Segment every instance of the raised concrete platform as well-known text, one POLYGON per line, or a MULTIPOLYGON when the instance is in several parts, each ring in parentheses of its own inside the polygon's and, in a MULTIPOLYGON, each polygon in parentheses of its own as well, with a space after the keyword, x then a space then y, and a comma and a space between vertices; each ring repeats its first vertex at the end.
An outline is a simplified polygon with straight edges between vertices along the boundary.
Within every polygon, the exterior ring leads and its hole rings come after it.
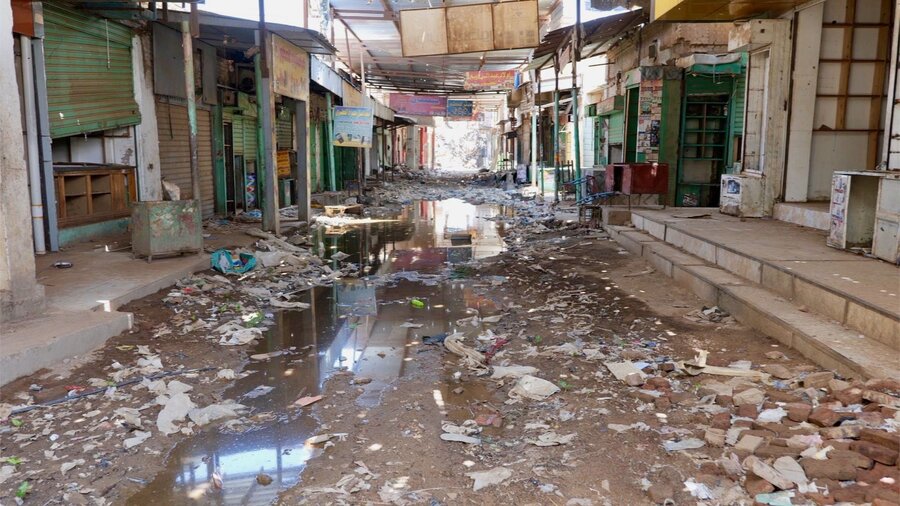
POLYGON ((828 231, 830 227, 830 223, 829 202, 810 202, 808 203, 776 203, 774 207, 774 218, 781 221, 819 230, 828 231))
POLYGON ((57 311, 49 312, 41 317, 5 325, 2 334, 2 352, 0 352, 0 386, 20 377, 61 362, 65 359, 85 354, 100 346, 109 338, 131 328, 132 318, 131 313, 94 311, 57 311))
POLYGON ((690 288, 703 299, 732 313, 737 319, 798 350, 823 366, 836 370, 849 377, 900 377, 900 271, 885 263, 828 248, 822 233, 771 220, 743 220, 719 214, 715 209, 670 209, 663 210, 633 210, 632 220, 636 228, 609 226, 609 232, 624 248, 645 258, 661 272, 690 288))
MULTIPOLYGON (((209 267, 209 255, 205 254, 155 259, 151 262, 132 258, 130 251, 106 252, 103 242, 82 243, 61 252, 44 255, 36 258, 38 282, 45 287, 47 311, 40 316, 4 325, 0 331, 0 385, 72 357, 85 354, 100 346, 109 338, 131 328, 132 314, 116 310, 127 303, 144 297, 172 285, 181 278, 209 267), (52 266, 57 260, 73 263, 72 268, 60 269, 52 266)), ((214 233, 204 241, 208 247, 216 248, 228 245, 247 245, 255 240, 238 229, 228 233, 214 233)), ((113 246, 129 243, 127 238, 107 241, 113 246)))

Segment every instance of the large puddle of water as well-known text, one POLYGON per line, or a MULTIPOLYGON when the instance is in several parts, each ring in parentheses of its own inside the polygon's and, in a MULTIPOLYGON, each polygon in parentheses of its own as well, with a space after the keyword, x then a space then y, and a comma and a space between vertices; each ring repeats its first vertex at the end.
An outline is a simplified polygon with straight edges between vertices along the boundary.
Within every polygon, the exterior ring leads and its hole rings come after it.
POLYGON ((317 432, 319 422, 305 412, 288 407, 301 396, 321 394, 325 382, 334 371, 348 369, 373 380, 356 402, 364 409, 377 405, 386 386, 404 374, 404 368, 424 336, 453 332, 456 320, 470 315, 469 307, 490 314, 494 304, 476 293, 471 282, 450 280, 432 286, 403 280, 393 285, 378 284, 365 277, 404 271, 436 273, 461 263, 498 254, 503 250, 503 224, 488 219, 508 212, 495 205, 471 205, 460 200, 420 201, 403 208, 397 216, 373 223, 319 228, 313 241, 321 257, 328 259, 338 251, 351 255, 345 260, 359 264, 361 278, 340 280, 335 286, 308 291, 301 301, 311 304, 308 310, 277 312, 274 325, 250 354, 295 349, 296 353, 246 365, 252 374, 235 382, 223 396, 252 407, 250 429, 234 434, 212 426, 178 445, 167 458, 167 468, 141 491, 129 499, 128 504, 199 504, 242 505, 271 503, 281 490, 297 483, 308 460, 320 450, 304 443, 317 432), (245 395, 262 384, 275 389, 261 397, 249 398, 245 395), (274 480, 268 487, 258 484, 255 477, 263 472, 274 480), (222 478, 221 490, 210 486, 214 472, 222 478), (414 297, 426 303, 424 308, 411 307, 408 300, 414 297), (420 328, 399 327, 409 320, 425 325, 420 328))

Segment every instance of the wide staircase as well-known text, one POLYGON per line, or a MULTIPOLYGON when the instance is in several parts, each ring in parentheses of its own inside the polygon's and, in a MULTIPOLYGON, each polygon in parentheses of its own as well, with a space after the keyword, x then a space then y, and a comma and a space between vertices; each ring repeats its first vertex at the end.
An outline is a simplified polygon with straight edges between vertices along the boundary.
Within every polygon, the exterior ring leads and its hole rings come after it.
POLYGON ((608 232, 623 248, 646 259, 655 269, 687 287, 708 303, 717 305, 743 323, 798 351, 825 368, 832 369, 849 378, 900 378, 900 269, 887 263, 827 247, 824 232, 775 220, 743 219, 720 214, 717 209, 670 208, 666 209, 631 209, 631 226, 606 225, 608 232))

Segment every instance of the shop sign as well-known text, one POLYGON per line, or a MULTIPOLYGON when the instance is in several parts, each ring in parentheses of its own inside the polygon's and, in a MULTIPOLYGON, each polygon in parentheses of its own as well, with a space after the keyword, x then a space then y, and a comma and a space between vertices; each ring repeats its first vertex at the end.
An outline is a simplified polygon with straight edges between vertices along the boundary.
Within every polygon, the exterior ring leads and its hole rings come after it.
POLYGON ((453 99, 447 101, 447 117, 464 118, 472 118, 474 111, 474 103, 470 100, 451 100, 453 99))
POLYGON ((350 107, 336 106, 334 110, 333 145, 340 147, 368 148, 372 146, 373 120, 373 109, 368 107, 350 107))
POLYGON ((515 88, 516 70, 508 70, 506 71, 467 71, 465 74, 464 89, 469 90, 507 90, 515 88))
POLYGON ((308 53, 277 35, 272 34, 272 56, 274 92, 278 94, 299 100, 307 101, 309 96, 309 75, 310 63, 308 53))
POLYGON ((399 114, 404 115, 431 116, 445 116, 447 112, 447 97, 407 94, 390 94, 390 107, 399 114))

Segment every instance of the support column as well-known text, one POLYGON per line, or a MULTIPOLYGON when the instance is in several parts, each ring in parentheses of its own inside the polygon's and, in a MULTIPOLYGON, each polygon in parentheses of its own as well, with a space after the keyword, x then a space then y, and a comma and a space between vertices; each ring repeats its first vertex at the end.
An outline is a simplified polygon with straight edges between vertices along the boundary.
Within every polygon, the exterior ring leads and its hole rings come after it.
POLYGON ((183 58, 187 107, 189 126, 189 134, 188 138, 190 155, 190 164, 192 188, 192 199, 197 201, 198 206, 202 204, 199 164, 198 126, 196 109, 194 67, 193 60, 193 43, 188 20, 181 22, 183 53, 183 58))
POLYGON ((327 111, 326 132, 326 146, 328 154, 329 188, 330 191, 337 191, 335 159, 335 154, 333 142, 334 135, 333 132, 333 99, 331 93, 326 93, 326 107, 327 111))
MULTIPOLYGON (((29 193, 22 190, 28 187, 28 178, 25 161, 25 149, 21 128, 0 128, 0 219, 0 322, 7 322, 41 312, 44 306, 44 289, 36 282, 35 264, 31 226, 29 193)), ((0 125, 21 125, 21 113, 16 74, 12 32, 12 11, 9 3, 0 4, 0 33, 7 34, 0 38, 0 89, 8 91, 0 102, 0 125)))
POLYGON ((297 172, 294 176, 296 183, 296 192, 294 199, 298 209, 298 220, 309 223, 310 215, 310 200, 311 186, 309 165, 310 165, 308 145, 309 141, 308 130, 308 111, 307 102, 295 100, 295 128, 296 134, 297 172))
MULTIPOLYGON (((576 21, 573 28, 572 39, 572 83, 571 90, 572 96, 573 142, 574 146, 573 161, 575 172, 574 177, 577 179, 581 178, 581 156, 578 101, 577 72, 577 61, 580 57, 580 34, 581 12, 581 1, 576 1, 576 21)), ((576 201, 581 199, 581 184, 575 184, 576 196, 576 201)))
POLYGON ((554 106, 553 107, 554 120, 553 129, 553 157, 554 179, 554 201, 559 203, 559 187, 560 183, 559 178, 560 165, 559 142, 559 102, 560 98, 559 93, 559 70, 555 66, 554 106))
POLYGON ((263 173, 263 191, 261 208, 263 217, 262 222, 263 230, 275 233, 279 233, 279 224, 276 159, 274 145, 274 95, 272 87, 271 70, 271 56, 268 50, 270 40, 265 27, 263 0, 260 0, 260 24, 261 30, 257 31, 257 41, 261 49, 257 59, 258 63, 257 99, 258 117, 262 135, 261 141, 263 166, 257 168, 257 174, 263 173))

